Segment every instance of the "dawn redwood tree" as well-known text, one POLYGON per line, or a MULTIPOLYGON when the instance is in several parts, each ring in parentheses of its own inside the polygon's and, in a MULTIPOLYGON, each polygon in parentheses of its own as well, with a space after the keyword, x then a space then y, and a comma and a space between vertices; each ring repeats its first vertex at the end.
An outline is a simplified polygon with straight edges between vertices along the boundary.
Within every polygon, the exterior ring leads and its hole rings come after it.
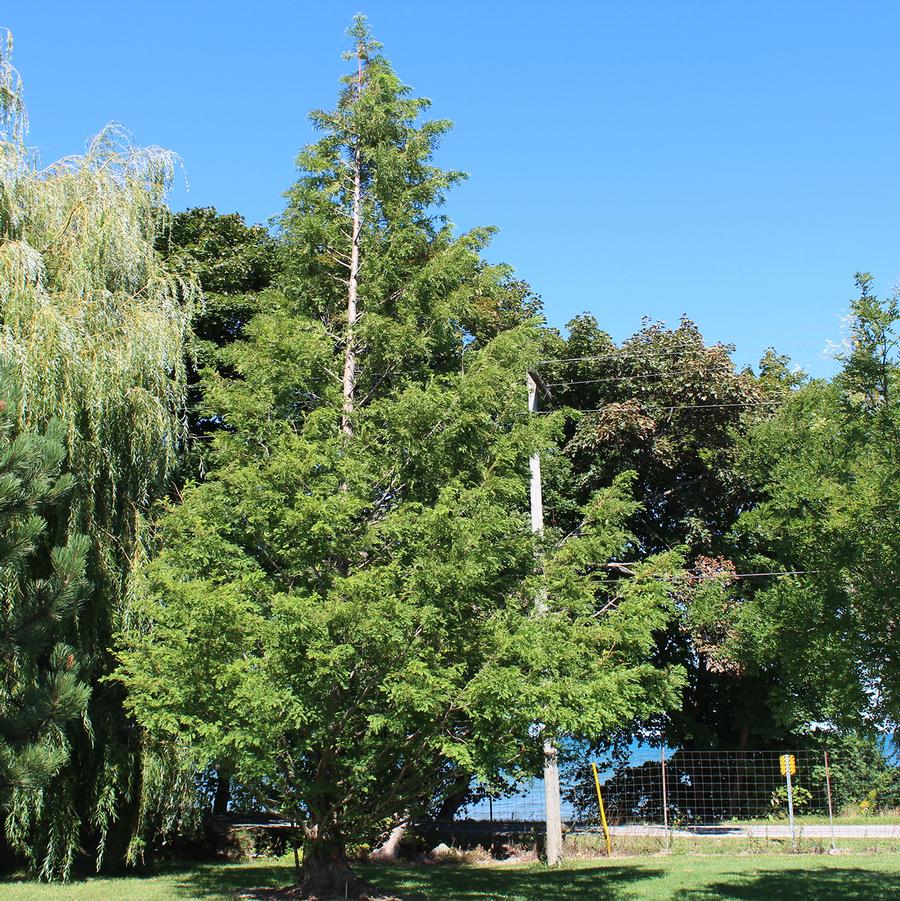
POLYGON ((596 564, 620 556, 629 544, 622 522, 634 509, 622 485, 592 498, 579 534, 545 556, 549 612, 535 616, 534 544, 527 518, 527 460, 535 444, 548 445, 536 424, 516 414, 524 399, 517 371, 527 358, 519 331, 499 338, 478 353, 466 373, 410 387, 379 402, 379 412, 357 417, 355 439, 370 445, 349 452, 339 434, 340 395, 319 372, 331 341, 296 340, 297 318, 280 316, 234 360, 243 378, 217 390, 233 432, 216 437, 210 479, 184 491, 184 502, 165 518, 158 537, 163 550, 145 572, 145 594, 137 609, 147 631, 128 633, 120 653, 129 706, 151 735, 193 747, 199 765, 220 763, 278 812, 305 825, 304 886, 309 892, 342 892, 350 876, 344 855, 347 843, 373 842, 393 824, 395 813, 419 813, 437 790, 447 763, 488 779, 503 771, 538 771, 542 763, 533 725, 541 721, 552 734, 594 737, 675 701, 678 680, 646 663, 653 634, 668 618, 671 559, 652 560, 635 579, 610 583, 596 564), (292 409, 296 396, 330 391, 332 402, 305 413, 292 409), (296 364, 272 376, 286 355, 296 364))
POLYGON ((20 389, 17 416, 26 428, 40 428, 56 418, 64 430, 67 466, 75 481, 66 511, 48 510, 48 539, 55 545, 68 547, 70 535, 83 534, 90 544, 86 559, 87 586, 81 605, 59 630, 59 640, 71 644, 82 678, 92 687, 86 714, 66 724, 68 759, 44 786, 13 790, 4 809, 6 837, 34 871, 46 878, 67 878, 77 859, 93 868, 123 864, 131 837, 141 829, 147 794, 161 770, 143 751, 140 734, 123 709, 121 687, 103 680, 110 674, 112 636, 127 623, 129 575, 142 550, 143 513, 166 491, 183 436, 186 337, 197 290, 193 279, 179 277, 163 264, 154 246, 169 217, 163 201, 176 164, 173 155, 158 148, 139 149, 118 127, 108 127, 90 142, 86 153, 39 168, 35 153, 26 145, 26 121, 20 81, 9 59, 10 43, 0 55, 0 357, 9 366, 20 389))
POLYGON ((354 65, 334 112, 313 115, 324 136, 300 155, 301 177, 289 193, 283 224, 286 260, 282 299, 247 325, 244 338, 222 350, 225 369, 205 374, 205 399, 226 425, 213 438, 206 480, 189 485, 158 526, 156 558, 144 569, 135 617, 143 624, 120 637, 118 675, 135 718, 159 741, 191 749, 199 766, 221 765, 276 811, 301 823, 305 836, 302 888, 309 894, 341 896, 361 890, 347 863, 347 845, 376 841, 398 821, 425 810, 450 770, 496 779, 500 773, 541 771, 542 737, 592 737, 675 703, 680 672, 647 664, 654 631, 666 623, 678 558, 671 552, 647 559, 631 580, 612 580, 602 563, 628 552, 632 539, 623 524, 636 512, 627 476, 586 498, 571 536, 549 530, 540 542, 529 530, 528 458, 537 447, 552 455, 555 418, 525 416, 525 372, 540 356, 541 329, 527 318, 536 301, 506 268, 486 265, 479 255, 489 231, 458 235, 435 211, 459 175, 435 168, 430 157, 447 124, 418 121, 426 101, 411 99, 358 18, 352 32, 354 65))
POLYGON ((65 452, 61 423, 53 423, 42 432, 20 429, 17 419, 19 400, 17 387, 8 369, 0 368, 0 602, 0 654, 3 675, 0 681, 0 803, 8 804, 11 793, 40 790, 69 759, 65 725, 85 712, 90 688, 81 679, 74 649, 58 640, 60 631, 75 614, 83 592, 87 544, 82 536, 71 536, 64 546, 51 545, 45 512, 64 503, 72 487, 72 477, 61 473, 65 452))
POLYGON ((466 352, 540 311, 539 301, 506 265, 490 265, 479 256, 495 229, 482 227, 457 236, 447 218, 438 214, 449 188, 465 179, 464 172, 442 170, 432 164, 432 154, 451 125, 445 120, 416 121, 431 102, 410 96, 372 40, 360 18, 351 30, 353 72, 345 78, 336 109, 311 113, 311 121, 324 137, 301 151, 297 161, 302 175, 287 193, 287 206, 280 222, 285 241, 283 289, 298 310, 321 325, 340 351, 330 367, 340 371, 344 411, 340 425, 348 437, 353 434, 355 410, 377 396, 436 370, 456 372, 465 366, 466 352))

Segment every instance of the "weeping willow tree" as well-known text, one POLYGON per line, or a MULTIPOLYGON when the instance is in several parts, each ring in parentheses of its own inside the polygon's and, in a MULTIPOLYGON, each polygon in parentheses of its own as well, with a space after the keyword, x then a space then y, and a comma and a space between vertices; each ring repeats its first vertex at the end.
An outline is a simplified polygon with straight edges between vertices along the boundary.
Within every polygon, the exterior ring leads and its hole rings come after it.
POLYGON ((12 367, 21 386, 19 418, 25 424, 58 420, 65 424, 68 459, 78 489, 65 517, 52 526, 62 536, 76 532, 89 536, 89 591, 65 641, 73 647, 81 673, 88 675, 92 693, 84 716, 71 731, 69 760, 45 789, 14 793, 4 813, 6 839, 43 878, 66 878, 82 854, 98 867, 122 861, 148 807, 142 801, 142 781, 151 775, 158 780, 158 760, 148 764, 139 733, 123 712, 120 689, 103 681, 110 669, 110 636, 127 622, 129 574, 140 555, 142 513, 165 489, 183 436, 184 362, 189 323, 198 288, 192 281, 169 271, 154 249, 154 240, 167 221, 166 197, 178 160, 163 148, 136 148, 122 128, 110 125, 89 143, 83 155, 68 157, 42 169, 26 142, 27 124, 20 79, 11 62, 12 40, 7 33, 0 55, 0 361, 12 367))

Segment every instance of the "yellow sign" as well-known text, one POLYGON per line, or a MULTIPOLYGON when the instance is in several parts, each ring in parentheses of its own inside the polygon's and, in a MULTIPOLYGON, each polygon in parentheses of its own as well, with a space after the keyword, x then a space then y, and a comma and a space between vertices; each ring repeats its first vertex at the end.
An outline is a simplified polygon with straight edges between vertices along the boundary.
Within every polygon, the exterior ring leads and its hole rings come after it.
POLYGON ((796 774, 796 763, 794 755, 780 755, 779 759, 780 763, 780 769, 781 775, 786 775, 788 766, 790 769, 790 774, 792 775, 796 774))

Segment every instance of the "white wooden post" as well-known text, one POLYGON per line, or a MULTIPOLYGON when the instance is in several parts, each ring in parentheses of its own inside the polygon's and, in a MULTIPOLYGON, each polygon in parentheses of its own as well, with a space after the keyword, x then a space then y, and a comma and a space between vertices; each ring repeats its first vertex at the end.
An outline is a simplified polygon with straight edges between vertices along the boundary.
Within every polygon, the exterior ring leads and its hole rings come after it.
MULTIPOLYGON (((563 844, 562 839, 561 807, 558 762, 558 751, 551 740, 545 739, 543 743, 544 759, 544 782, 546 833, 546 857, 548 866, 556 866, 562 859, 563 844)), ((532 531, 540 534, 544 529, 540 456, 536 451, 530 458, 530 504, 532 531)), ((529 372, 527 377, 528 395, 528 411, 535 414, 538 410, 538 377, 529 372)), ((547 605, 545 592, 541 588, 535 600, 535 607, 539 613, 545 612, 547 605)))

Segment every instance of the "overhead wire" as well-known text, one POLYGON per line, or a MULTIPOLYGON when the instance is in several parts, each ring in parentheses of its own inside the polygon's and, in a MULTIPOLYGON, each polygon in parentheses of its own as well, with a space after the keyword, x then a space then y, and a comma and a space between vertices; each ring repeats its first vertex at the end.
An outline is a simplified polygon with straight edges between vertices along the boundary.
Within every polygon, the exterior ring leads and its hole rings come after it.
POLYGON ((731 577, 740 579, 776 576, 789 576, 798 575, 817 574, 822 571, 816 570, 786 570, 784 571, 776 571, 753 573, 739 573, 731 574, 731 577))
MULTIPOLYGON (((646 351, 637 349, 627 343, 627 339, 621 347, 597 354, 555 359, 545 359, 537 361, 536 365, 541 366, 593 361, 608 359, 622 359, 632 357, 644 359, 651 355, 656 357, 701 354, 708 355, 712 352, 725 352, 729 355, 736 352, 736 343, 717 342, 709 345, 698 345, 694 342, 678 347, 654 351, 650 349, 646 351)), ((793 341, 780 345, 792 347, 822 345, 820 340, 810 340, 802 342, 793 341)), ((765 337, 780 338, 785 332, 777 333, 759 333, 755 335, 748 335, 741 339, 765 337)), ((799 333, 803 330, 798 330, 794 333, 799 333)))
MULTIPOLYGON (((707 404, 659 406, 647 401, 645 405, 660 410, 670 412, 679 410, 702 409, 737 408, 777 405, 784 402, 784 398, 761 401, 732 403, 721 403, 707 404)), ((583 413, 597 413, 602 412, 609 408, 612 404, 602 407, 583 409, 565 407, 555 410, 537 410, 530 414, 523 412, 522 415, 549 414, 563 411, 583 413)))
POLYGON ((734 352, 726 345, 705 346, 650 352, 633 351, 629 350, 607 352, 602 354, 578 357, 538 360, 536 365, 540 366, 604 360, 619 360, 633 358, 645 360, 652 356, 658 357, 681 356, 696 354, 702 354, 707 356, 716 351, 729 353, 734 352))
MULTIPOLYGON (((740 579, 770 577, 778 577, 802 575, 817 574, 821 572, 820 570, 783 570, 781 571, 772 571, 745 573, 734 573, 724 572, 720 573, 727 578, 732 579, 740 579)), ((631 561, 625 562, 611 561, 605 564, 606 568, 612 568, 623 572, 628 575, 634 575, 630 568, 642 565, 640 561, 631 561)))
POLYGON ((561 388, 598 383, 640 380, 652 380, 656 381, 665 379, 669 377, 668 373, 659 372, 655 373, 624 374, 605 376, 596 378, 546 383, 546 388, 561 388))

